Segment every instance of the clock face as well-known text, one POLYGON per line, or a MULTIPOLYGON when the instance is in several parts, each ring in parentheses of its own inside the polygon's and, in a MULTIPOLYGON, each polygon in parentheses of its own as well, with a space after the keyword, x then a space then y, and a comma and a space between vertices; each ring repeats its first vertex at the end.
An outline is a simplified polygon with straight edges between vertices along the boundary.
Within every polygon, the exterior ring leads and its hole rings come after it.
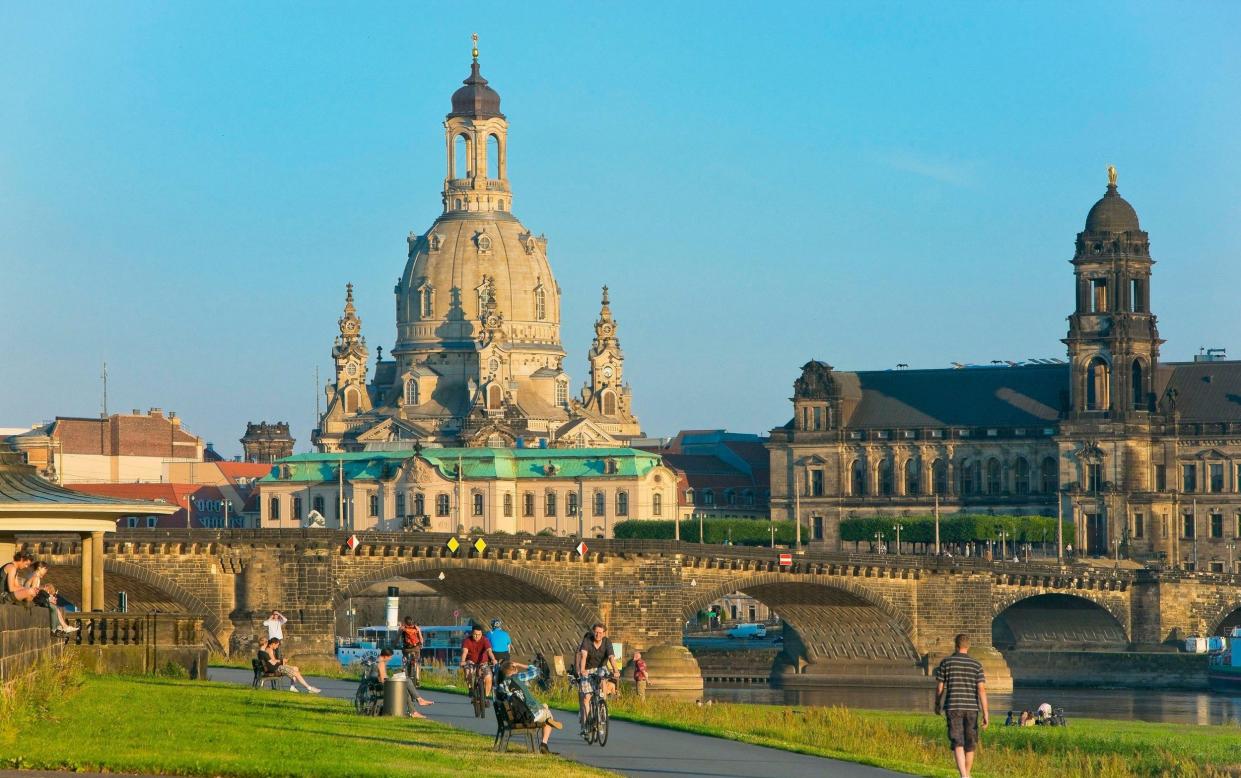
POLYGON ((356 375, 357 371, 357 365, 354 363, 349 363, 346 369, 347 374, 352 377, 356 375))
POLYGON ((606 335, 611 333, 611 325, 608 325, 604 324, 602 328, 602 332, 606 335))
POLYGON ((610 379, 613 375, 613 368, 609 365, 604 367, 602 372, 604 377, 610 379))

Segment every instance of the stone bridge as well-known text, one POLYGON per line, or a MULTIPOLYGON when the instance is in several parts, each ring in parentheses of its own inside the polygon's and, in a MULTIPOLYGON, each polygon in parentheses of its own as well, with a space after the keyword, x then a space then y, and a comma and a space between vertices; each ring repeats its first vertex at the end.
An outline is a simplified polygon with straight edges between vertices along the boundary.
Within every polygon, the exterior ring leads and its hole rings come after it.
MULTIPOLYGON (((268 610, 278 608, 291 619, 286 631, 292 652, 331 653, 337 615, 348 598, 393 577, 422 581, 479 621, 501 617, 514 637, 517 654, 569 654, 588 625, 601 620, 628 651, 657 649, 652 657, 669 663, 665 680, 697 674, 681 645, 683 628, 699 609, 728 593, 742 591, 770 606, 785 621, 788 635, 776 670, 795 683, 799 676, 877 674, 918 676, 950 649, 956 632, 970 634, 975 653, 992 669, 993 686, 1001 689, 1009 678, 999 649, 1153 650, 1188 635, 1217 633, 1241 619, 1241 578, 1213 574, 902 556, 862 556, 813 550, 794 555, 792 567, 779 567, 776 550, 655 541, 592 540, 584 557, 576 553, 573 539, 488 535, 480 553, 465 536, 456 552, 448 549, 449 534, 364 533, 353 551, 345 545, 349 534, 328 530, 127 530, 108 537, 104 547, 109 604, 117 591, 127 591, 132 609, 202 613, 209 644, 221 651, 250 650, 268 610)), ((50 578, 74 600, 81 549, 70 539, 26 538, 27 545, 54 566, 50 578)))

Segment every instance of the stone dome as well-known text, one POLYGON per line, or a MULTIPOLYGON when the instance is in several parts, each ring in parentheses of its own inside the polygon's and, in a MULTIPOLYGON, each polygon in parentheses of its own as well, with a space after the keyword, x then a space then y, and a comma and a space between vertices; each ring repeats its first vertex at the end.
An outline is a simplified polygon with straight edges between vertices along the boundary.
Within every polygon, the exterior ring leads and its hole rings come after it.
POLYGON ((500 110, 500 96, 481 75, 478 60, 472 62, 470 76, 463 82, 463 86, 454 92, 451 99, 452 109, 450 116, 464 116, 476 118, 504 117, 500 110))
POLYGON ((1086 232, 1124 232, 1140 230, 1138 217, 1134 208, 1122 197, 1118 194, 1116 185, 1108 185, 1107 191, 1103 197, 1093 205, 1088 214, 1085 226, 1086 232))

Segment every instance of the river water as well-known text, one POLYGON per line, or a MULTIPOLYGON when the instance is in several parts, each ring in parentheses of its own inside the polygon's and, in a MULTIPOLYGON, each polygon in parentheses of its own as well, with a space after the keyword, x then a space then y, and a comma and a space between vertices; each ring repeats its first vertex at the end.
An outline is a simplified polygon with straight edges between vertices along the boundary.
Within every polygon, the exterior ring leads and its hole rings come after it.
MULTIPOLYGON (((1095 689, 1019 686, 1011 693, 994 693, 987 695, 994 724, 1002 724, 1008 710, 1034 710, 1042 701, 1064 709, 1068 718, 1080 717, 1212 725, 1241 722, 1241 698, 1207 692, 1125 689, 1095 689)), ((809 690, 788 690, 756 685, 707 684, 704 697, 720 701, 781 705, 840 706, 873 709, 907 711, 933 711, 934 689, 862 686, 846 686, 809 690)))

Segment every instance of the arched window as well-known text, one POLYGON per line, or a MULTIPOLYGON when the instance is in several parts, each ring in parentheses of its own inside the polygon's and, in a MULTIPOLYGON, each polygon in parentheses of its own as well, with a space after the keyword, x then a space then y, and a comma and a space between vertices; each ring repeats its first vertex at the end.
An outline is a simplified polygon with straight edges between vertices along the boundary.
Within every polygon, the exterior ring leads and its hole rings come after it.
POLYGON ((701 498, 703 506, 714 506, 715 502, 715 497, 712 489, 707 488, 700 491, 701 498))
POLYGON ((557 514, 558 505, 557 504, 557 493, 550 491, 545 494, 545 516, 550 517, 555 517, 557 514))
POLYGON ((280 514, 280 502, 279 497, 274 496, 270 498, 269 505, 269 519, 273 521, 279 521, 281 517, 280 514))
POLYGON ((405 388, 405 395, 404 400, 406 405, 419 405, 419 399, 418 385, 415 379, 411 378, 406 381, 405 388))
POLYGON ((1059 483, 1057 462, 1055 458, 1049 456, 1043 459, 1041 466, 1041 491, 1044 493, 1054 493, 1058 488, 1059 483))
POLYGON ((527 492, 523 494, 523 511, 522 515, 525 517, 533 517, 535 508, 535 500, 533 492, 527 492))
POLYGON ((445 517, 449 515, 450 505, 449 495, 445 493, 440 493, 436 499, 436 508, 438 516, 445 517))
POLYGON ((628 492, 624 490, 619 490, 616 495, 616 515, 619 517, 627 517, 629 513, 629 499, 628 492))
POLYGON ((867 493, 866 484, 866 477, 865 466, 862 460, 854 460, 851 466, 851 489, 850 494, 853 496, 863 496, 867 493))
POLYGON ((369 495, 368 504, 368 515, 371 517, 378 517, 380 504, 379 496, 376 494, 369 495))
POLYGON ((505 204, 505 200, 502 198, 497 201, 497 206, 498 210, 502 211, 506 211, 505 204))
POLYGON ((606 504, 604 492, 596 491, 593 498, 593 516, 604 516, 606 504))
POLYGON ((356 388, 349 387, 345 392, 345 413, 356 413, 359 405, 359 394, 356 388))
POLYGON ((662 494, 656 493, 652 495, 652 513, 654 516, 658 516, 662 515, 662 494))
POLYGON ((567 508, 566 512, 568 516, 576 516, 578 513, 578 496, 576 492, 569 492, 566 499, 567 508))
POLYGON ((489 410, 497 410, 501 408, 502 392, 500 388, 497 384, 491 383, 487 389, 487 406, 489 410))
POLYGON ((605 416, 613 416, 616 412, 616 403, 614 393, 610 391, 604 391, 602 399, 602 411, 605 416))
POLYGON ((464 179, 470 177, 470 172, 468 163, 469 151, 469 141, 466 135, 462 134, 457 136, 454 141, 453 154, 453 177, 459 179, 464 179))
POLYGON ((1024 458, 1018 457, 1014 464, 1014 490, 1017 495, 1027 495, 1030 491, 1030 467, 1028 461, 1024 458))
POLYGON ((535 318, 540 321, 546 319, 546 297, 545 290, 541 286, 535 289, 535 318))
POLYGON ((567 382, 562 380, 557 380, 555 389, 556 405, 562 407, 567 407, 568 403, 568 397, 567 382))
POLYGON ((480 517, 484 515, 484 495, 480 493, 475 493, 473 496, 473 516, 480 517))
POLYGON ((419 492, 414 494, 414 515, 421 516, 426 513, 425 506, 425 497, 423 493, 419 492))
POLYGON ((1002 474, 1002 467, 1000 462, 997 458, 992 458, 987 461, 986 480, 986 490, 988 494, 998 494, 1003 491, 1002 474))
POLYGON ((1133 408, 1140 409, 1145 406, 1145 395, 1143 369, 1142 361, 1136 358, 1131 365, 1131 387, 1133 408))
POLYGON ((948 492, 948 472, 947 463, 941 459, 936 459, 932 465, 932 490, 935 495, 946 496, 948 492))
POLYGON ((1111 406, 1109 391, 1109 370, 1107 362, 1101 357, 1095 357, 1088 364, 1086 372, 1086 410, 1109 410, 1111 406))
POLYGON ((912 457, 905 462, 905 489, 904 494, 909 495, 916 495, 921 494, 921 480, 920 482, 921 470, 920 461, 917 457, 912 457))
POLYGON ((959 493, 963 495, 970 495, 979 493, 980 481, 978 470, 978 466, 974 461, 967 459, 963 459, 960 464, 960 488, 959 493))
POLYGON ((497 179, 503 178, 502 170, 500 163, 499 140, 497 136, 493 134, 488 136, 487 141, 487 162, 486 175, 488 178, 497 179))
POLYGON ((420 299, 420 318, 429 318, 433 315, 434 293, 433 287, 427 285, 421 290, 420 299))
POLYGON ((892 463, 890 459, 885 458, 878 464, 878 474, 879 494, 883 496, 891 496, 893 493, 893 474, 892 463))
POLYGON ((749 506, 755 506, 755 496, 752 489, 745 489, 742 496, 744 505, 749 506))

